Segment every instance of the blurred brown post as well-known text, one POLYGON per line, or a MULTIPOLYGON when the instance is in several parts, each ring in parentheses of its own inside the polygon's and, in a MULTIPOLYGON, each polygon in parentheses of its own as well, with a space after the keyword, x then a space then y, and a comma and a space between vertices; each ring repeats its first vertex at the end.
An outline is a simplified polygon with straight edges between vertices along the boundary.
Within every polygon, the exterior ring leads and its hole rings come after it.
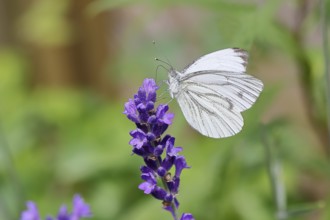
MULTIPOLYGON (((69 25, 72 39, 63 44, 46 45, 35 42, 29 42, 25 44, 28 57, 32 61, 31 70, 33 84, 37 86, 79 86, 90 89, 108 96, 115 90, 111 84, 110 78, 106 68, 114 58, 116 53, 116 47, 109 47, 107 42, 114 42, 111 26, 112 20, 108 19, 113 13, 106 12, 93 16, 87 14, 88 7, 92 0, 71 0, 64 18, 69 25)), ((29 2, 32 3, 38 3, 38 0, 29 2)))
POLYGON ((70 15, 74 30, 75 40, 74 49, 75 64, 77 68, 75 74, 75 79, 81 84, 90 87, 99 92, 105 94, 111 91, 110 78, 106 74, 106 64, 110 61, 109 56, 113 57, 116 51, 109 51, 108 42, 113 42, 111 30, 108 26, 109 21, 110 13, 101 13, 93 17, 89 16, 87 13, 87 8, 92 1, 93 0, 72 0, 70 15))

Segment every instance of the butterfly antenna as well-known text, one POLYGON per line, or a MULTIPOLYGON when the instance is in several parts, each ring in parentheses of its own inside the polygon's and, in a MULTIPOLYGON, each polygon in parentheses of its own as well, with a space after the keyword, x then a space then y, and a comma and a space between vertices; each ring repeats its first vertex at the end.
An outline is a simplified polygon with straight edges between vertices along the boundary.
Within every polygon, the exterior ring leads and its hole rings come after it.
MULTIPOLYGON (((170 65, 170 62, 167 62, 158 58, 155 58, 156 61, 161 62, 161 64, 157 65, 156 70, 156 83, 158 80, 158 72, 159 68, 162 68, 166 70, 166 72, 170 72, 171 68, 172 70, 172 65, 170 65), (163 65, 164 64, 166 65, 163 65)), ((156 47, 156 42, 153 40, 152 42, 155 48, 157 48, 158 51, 158 47, 156 47)))
POLYGON ((173 68, 171 64, 170 63, 165 61, 158 58, 155 58, 155 60, 165 64, 169 66, 171 70, 173 68))

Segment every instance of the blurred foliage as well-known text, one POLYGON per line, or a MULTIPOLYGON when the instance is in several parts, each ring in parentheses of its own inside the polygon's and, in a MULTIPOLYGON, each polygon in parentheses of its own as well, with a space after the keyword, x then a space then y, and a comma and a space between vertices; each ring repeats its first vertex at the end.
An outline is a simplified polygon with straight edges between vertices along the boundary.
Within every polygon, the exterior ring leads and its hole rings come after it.
MULTIPOLYGON (((55 213, 62 202, 69 204, 74 193, 80 193, 91 206, 96 219, 171 219, 170 215, 161 210, 161 204, 136 188, 141 181, 139 175, 140 158, 131 155, 129 131, 135 127, 122 114, 124 104, 137 90, 144 77, 154 77, 157 64, 153 60, 153 56, 168 57, 171 64, 180 67, 204 53, 227 47, 241 47, 251 51, 252 70, 269 57, 279 56, 289 60, 300 68, 303 60, 310 68, 307 73, 310 80, 303 82, 301 89, 311 97, 307 101, 314 114, 314 120, 321 122, 321 126, 326 127, 326 113, 324 70, 322 47, 297 40, 297 34, 302 37, 316 29, 320 18, 318 7, 306 14, 305 21, 297 32, 280 22, 281 10, 285 7, 297 8, 309 1, 281 1, 273 0, 260 2, 220 1, 141 1, 97 0, 91 2, 83 12, 89 19, 102 13, 117 13, 124 19, 116 22, 123 28, 113 33, 120 36, 120 49, 112 52, 116 55, 115 62, 111 61, 102 68, 108 70, 107 79, 119 89, 107 98, 87 88, 36 86, 32 83, 33 64, 23 46, 18 44, 3 47, 0 53, 0 134, 1 141, 0 162, 0 219, 17 219, 27 199, 37 203, 42 214, 55 213), (156 39, 156 48, 150 43, 156 39)), ((322 141, 316 142, 311 139, 310 129, 300 128, 298 124, 288 117, 277 117, 261 126, 260 122, 282 89, 286 79, 277 84, 270 82, 266 72, 258 75, 265 82, 265 89, 255 106, 244 114, 245 124, 242 132, 231 138, 216 140, 203 137, 190 129, 176 104, 172 101, 170 106, 176 117, 173 125, 167 132, 176 137, 176 144, 184 147, 183 153, 192 168, 183 172, 179 199, 181 212, 190 212, 198 219, 266 220, 275 218, 276 208, 267 169, 265 144, 262 140, 262 134, 266 134, 282 165, 287 197, 288 211, 313 209, 313 212, 289 219, 317 219, 330 219, 330 190, 330 168, 322 141)), ((72 33, 72 24, 65 19, 73 1, 34 1, 18 19, 17 32, 24 41, 46 46, 61 46, 77 40, 72 33)), ((166 73, 160 69, 157 74, 158 82, 166 78, 166 73)), ((275 106, 279 108, 294 108, 294 106, 275 106)), ((268 68, 279 68, 273 65, 268 68)))

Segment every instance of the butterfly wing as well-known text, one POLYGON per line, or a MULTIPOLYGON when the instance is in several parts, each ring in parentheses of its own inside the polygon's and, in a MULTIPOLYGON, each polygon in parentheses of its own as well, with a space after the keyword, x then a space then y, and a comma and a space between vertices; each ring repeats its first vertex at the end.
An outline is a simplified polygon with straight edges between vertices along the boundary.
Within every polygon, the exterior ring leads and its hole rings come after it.
POLYGON ((211 90, 204 87, 199 87, 198 85, 188 84, 178 95, 176 99, 186 119, 191 126, 202 134, 209 137, 216 138, 228 137, 233 135, 240 131, 243 125, 243 119, 240 113, 232 109, 232 104, 229 100, 222 96, 219 96, 211 90))
POLYGON ((210 53, 201 57, 193 62, 193 63, 189 65, 182 71, 183 75, 195 72, 211 70, 219 70, 227 72, 238 73, 236 74, 244 73, 246 70, 247 61, 248 57, 248 53, 244 50, 237 48, 229 48, 210 53))
POLYGON ((229 137, 239 132, 243 126, 243 120, 241 112, 251 107, 258 97, 263 88, 263 83, 258 79, 252 76, 245 74, 248 54, 244 50, 231 48, 211 53, 201 57, 191 64, 186 67, 180 75, 178 92, 175 96, 181 108, 186 119, 190 125, 204 135, 215 138, 229 137))
POLYGON ((176 97, 178 103, 186 119, 190 125, 204 135, 215 138, 229 137, 239 132, 243 126, 243 120, 241 112, 251 107, 258 97, 263 87, 263 85, 261 81, 247 74, 238 74, 229 72, 207 71, 198 72, 191 76, 184 77, 180 84, 180 91, 176 97))
POLYGON ((199 94, 202 96, 207 96, 209 95, 222 97, 226 100, 232 104, 232 111, 241 112, 250 108, 254 103, 258 97, 263 88, 263 83, 258 79, 250 75, 246 74, 238 74, 234 72, 208 71, 199 71, 182 77, 180 84, 182 87, 189 91, 192 87, 190 86, 193 85, 198 86, 197 93, 199 89, 202 92, 201 88, 208 88, 208 94, 199 94))

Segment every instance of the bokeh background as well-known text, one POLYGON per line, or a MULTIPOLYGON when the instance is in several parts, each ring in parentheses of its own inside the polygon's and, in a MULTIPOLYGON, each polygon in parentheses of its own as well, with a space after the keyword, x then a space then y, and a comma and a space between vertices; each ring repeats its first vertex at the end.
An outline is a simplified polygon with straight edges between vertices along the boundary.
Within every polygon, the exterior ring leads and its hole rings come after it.
MULTIPOLYGON (((329 164, 330 142, 327 126, 328 86, 326 72, 329 65, 328 27, 330 6, 326 1, 308 0, 256 0, 252 1, 198 0, 184 1, 79 0, 0 0, 0 220, 19 219, 20 212, 25 209, 25 202, 30 199, 36 202, 42 215, 55 214, 62 203, 70 204, 74 193, 80 193, 91 206, 95 220, 171 219, 171 215, 161 209, 161 202, 143 194, 137 187, 140 182, 139 167, 143 163, 141 158, 131 155, 129 131, 135 127, 123 114, 124 103, 136 92, 144 78, 157 78, 158 83, 167 78, 165 69, 156 70, 155 56, 169 62, 179 70, 201 55, 228 47, 241 47, 250 52, 248 72, 264 81, 265 88, 257 102, 250 110, 244 112, 245 124, 243 131, 233 137, 222 139, 212 139, 204 137, 189 127, 175 101, 170 102, 170 110, 175 113, 175 121, 167 132, 176 137, 176 145, 184 148, 183 152, 191 169, 183 171, 179 198, 181 203, 180 212, 192 212, 196 219, 257 220, 276 219, 276 213, 283 212, 290 216, 277 219, 289 219, 330 220, 330 168, 329 164), (275 182, 280 188, 282 202, 278 203, 273 188, 275 182), (275 179, 270 178, 269 171, 276 169, 279 173, 275 179)), ((169 102, 169 95, 164 95, 160 102, 169 102)), ((167 89, 164 83, 159 94, 167 89)))

